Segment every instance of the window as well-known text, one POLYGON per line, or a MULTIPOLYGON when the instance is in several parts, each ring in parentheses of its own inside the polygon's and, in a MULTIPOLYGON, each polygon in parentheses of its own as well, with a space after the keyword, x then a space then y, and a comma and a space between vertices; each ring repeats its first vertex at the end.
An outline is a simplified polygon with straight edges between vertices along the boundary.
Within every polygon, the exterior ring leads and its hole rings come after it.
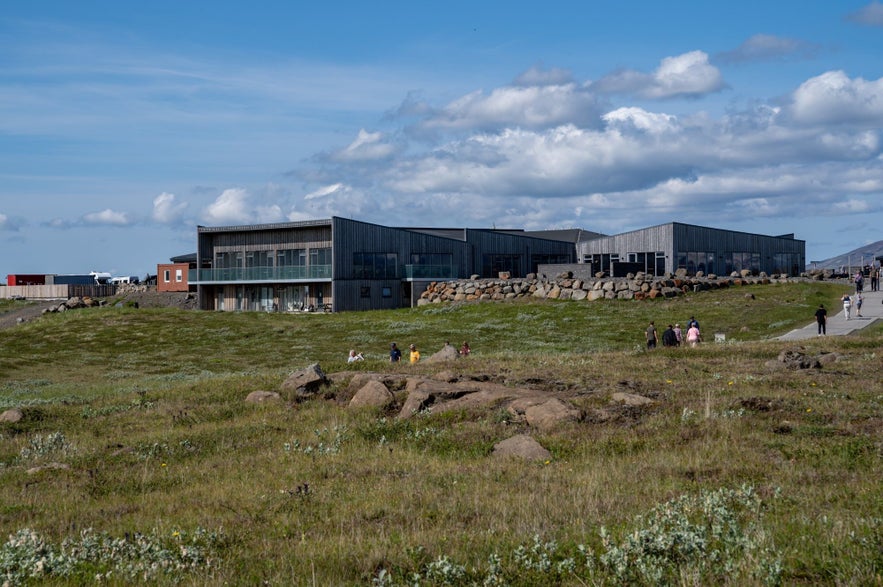
POLYGON ((331 257, 331 248, 316 248, 314 249, 310 249, 309 254, 309 263, 311 266, 324 265, 331 265, 332 262, 331 257))
POLYGON ((169 283, 170 281, 170 270, 166 269, 165 271, 164 269, 164 281, 165 283, 169 283))
POLYGON ((386 298, 390 298, 391 296, 391 288, 389 287, 383 287, 382 290, 382 297, 386 298))
POLYGON ((273 251, 248 251, 245 257, 246 263, 246 267, 273 267, 273 251))
POLYGON ((179 283, 183 282, 183 270, 181 269, 176 269, 175 277, 175 281, 179 283))
POLYGON ((360 297, 363 298, 370 298, 371 294, 371 290, 370 286, 361 286, 360 291, 360 297))
POLYGON ((364 279, 373 279, 396 278, 399 276, 398 267, 398 255, 395 253, 353 253, 353 269, 354 277, 364 279))
POLYGON ((227 252, 218 252, 215 256, 215 268, 223 269, 224 268, 241 268, 242 264, 243 252, 229 251, 227 252))
POLYGON ((512 277, 520 276, 520 269, 522 260, 522 256, 517 254, 484 254, 482 262, 482 277, 497 277, 500 272, 509 272, 512 277))
POLYGON ((306 249, 283 249, 277 251, 277 267, 294 266, 306 266, 306 249))

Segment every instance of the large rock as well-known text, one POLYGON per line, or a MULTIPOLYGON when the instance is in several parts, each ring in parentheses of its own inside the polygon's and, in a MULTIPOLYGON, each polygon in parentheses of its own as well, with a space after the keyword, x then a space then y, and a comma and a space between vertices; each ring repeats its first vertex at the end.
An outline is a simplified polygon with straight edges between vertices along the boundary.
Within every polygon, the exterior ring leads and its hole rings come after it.
POLYGON ((767 366, 771 368, 779 368, 783 367, 791 370, 814 369, 820 369, 822 365, 820 361, 816 358, 807 356, 803 348, 798 348, 786 349, 781 351, 776 361, 768 361, 767 366))
POLYGON ((614 392, 611 397, 611 401, 629 406, 637 407, 655 404, 655 400, 636 394, 624 392, 614 392))
POLYGON ((455 347, 449 344, 445 344, 441 349, 426 359, 429 362, 439 362, 459 359, 459 352, 455 347))
POLYGON ((265 391, 260 390, 249 393, 245 400, 246 403, 251 403, 255 404, 282 400, 279 393, 271 391, 265 391))
POLYGON ((493 454, 496 457, 514 457, 529 460, 533 460, 546 461, 551 460, 552 454, 529 435, 516 435, 500 442, 494 445, 493 454))
POLYGON ((356 393, 350 401, 349 406, 351 408, 374 407, 381 408, 386 406, 394 400, 394 396, 390 390, 381 382, 377 380, 368 380, 356 393))
POLYGON ((557 398, 546 398, 536 396, 516 399, 509 406, 508 411, 517 417, 522 418, 528 424, 541 430, 549 430, 564 422, 575 422, 581 420, 581 411, 557 398))
POLYGON ((16 408, 12 408, 14 409, 9 409, 0 414, 0 422, 16 423, 22 420, 23 416, 23 412, 16 408))
POLYGON ((297 396, 309 396, 315 394, 319 388, 327 383, 327 379, 319 364, 315 363, 303 369, 293 373, 282 383, 281 388, 282 391, 294 392, 297 396))

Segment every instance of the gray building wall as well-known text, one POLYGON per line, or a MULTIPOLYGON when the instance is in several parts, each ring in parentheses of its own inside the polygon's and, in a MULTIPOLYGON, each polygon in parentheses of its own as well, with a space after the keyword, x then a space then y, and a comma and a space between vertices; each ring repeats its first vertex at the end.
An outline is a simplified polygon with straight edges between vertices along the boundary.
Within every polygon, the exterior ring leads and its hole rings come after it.
POLYGON ((620 262, 628 262, 630 253, 659 253, 664 256, 665 271, 673 272, 682 267, 692 273, 697 267, 697 259, 701 259, 706 273, 723 274, 746 267, 771 274, 785 272, 791 275, 798 275, 805 266, 805 241, 796 239, 792 235, 772 236, 719 229, 679 223, 669 223, 643 229, 578 243, 577 248, 578 256, 581 261, 590 256, 617 254, 620 262), (734 255, 739 256, 740 260, 737 267, 730 266, 734 255))

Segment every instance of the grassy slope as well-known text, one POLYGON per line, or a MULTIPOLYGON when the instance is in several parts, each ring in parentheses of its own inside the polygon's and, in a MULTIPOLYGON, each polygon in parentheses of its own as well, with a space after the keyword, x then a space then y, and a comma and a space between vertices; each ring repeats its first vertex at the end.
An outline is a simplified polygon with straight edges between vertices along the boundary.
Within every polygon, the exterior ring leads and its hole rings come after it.
POLYGON ((0 535, 31 526, 58 540, 88 525, 117 534, 161 528, 223 527, 230 538, 218 574, 194 582, 329 584, 368 583, 378 568, 417 569, 420 547, 432 558, 443 555, 478 566, 490 553, 511 550, 536 534, 568 544, 600 545, 599 526, 628 530, 635 516, 672 497, 699 490, 753 483, 768 501, 765 526, 785 562, 785 580, 865 585, 880 580, 881 442, 880 326, 854 337, 806 341, 808 351, 835 350, 846 358, 818 372, 778 372, 763 366, 788 344, 765 340, 808 322, 819 302, 834 307, 841 288, 824 283, 744 288, 652 302, 558 302, 433 306, 412 310, 305 316, 112 309, 70 312, 0 332, 0 408, 24 406, 26 420, 0 428, 0 535), (388 342, 415 343, 428 355, 446 340, 471 342, 475 356, 456 364, 458 371, 514 383, 541 380, 547 388, 578 392, 580 406, 588 411, 608 406, 610 392, 623 386, 660 399, 659 406, 603 422, 587 421, 535 436, 554 453, 549 464, 499 462, 487 457, 494 443, 523 430, 501 413, 431 415, 403 423, 376 413, 351 413, 332 400, 250 407, 241 400, 253 389, 275 389, 290 370, 318 361, 326 371, 344 370, 347 349, 361 349, 369 359, 355 369, 432 372, 431 364, 390 366, 384 359, 388 342), (721 331, 740 343, 649 353, 640 351, 645 322, 684 322, 694 314, 707 334, 721 331), (62 431, 72 448, 22 460, 20 451, 34 437, 62 431), (71 468, 28 475, 27 467, 51 461, 66 462, 71 468))

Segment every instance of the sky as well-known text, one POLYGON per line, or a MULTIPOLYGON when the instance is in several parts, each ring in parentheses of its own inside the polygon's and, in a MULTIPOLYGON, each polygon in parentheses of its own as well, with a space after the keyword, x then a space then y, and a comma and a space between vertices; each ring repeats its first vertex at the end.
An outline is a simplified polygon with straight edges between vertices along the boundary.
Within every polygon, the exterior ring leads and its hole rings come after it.
POLYGON ((693 1, 465 2, 254 2, 157 0, 146 2, 42 0, 6 3, 0 14, 0 273, 69 273, 156 274, 156 264, 196 250, 196 228, 343 217, 391 226, 549 229, 577 227, 609 235, 673 221, 771 235, 792 234, 806 242, 807 261, 824 260, 883 238, 883 2, 862 0, 693 1))

